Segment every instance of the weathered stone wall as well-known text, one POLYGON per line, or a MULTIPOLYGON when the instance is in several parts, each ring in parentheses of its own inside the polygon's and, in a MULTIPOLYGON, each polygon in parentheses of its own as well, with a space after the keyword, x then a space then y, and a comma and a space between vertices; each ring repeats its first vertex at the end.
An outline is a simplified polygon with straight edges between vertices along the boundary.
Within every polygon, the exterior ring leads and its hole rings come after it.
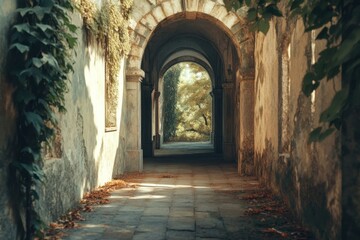
POLYGON ((333 134, 321 143, 308 144, 308 137, 311 130, 318 126, 320 113, 327 107, 334 93, 334 87, 340 89, 330 81, 324 81, 316 93, 308 98, 301 92, 302 79, 308 67, 315 60, 324 43, 315 42, 313 33, 305 33, 301 20, 296 22, 285 18, 271 22, 270 30, 265 37, 261 32, 256 35, 256 48, 255 52, 256 66, 255 99, 255 165, 256 173, 264 184, 270 187, 281 196, 303 223, 311 229, 319 239, 339 239, 341 216, 341 181, 339 133, 333 134))
MULTIPOLYGON (((76 51, 77 55, 75 60, 74 73, 70 78, 69 91, 66 95, 66 113, 59 115, 59 120, 62 142, 62 154, 59 158, 46 159, 44 168, 47 179, 41 195, 41 200, 39 204, 42 215, 46 221, 52 220, 65 212, 80 200, 84 193, 112 179, 113 176, 123 173, 125 166, 125 143, 126 129, 124 125, 126 116, 125 83, 124 61, 122 61, 119 77, 119 94, 117 116, 118 122, 116 130, 106 131, 105 122, 105 67, 102 49, 94 43, 87 44, 85 35, 80 28, 78 32, 78 45, 76 51)), ((74 19, 80 27, 81 25, 80 14, 75 14, 74 19)))
POLYGON ((266 36, 260 34, 256 35, 255 58, 256 69, 255 74, 255 100, 254 123, 255 149, 255 170, 257 175, 262 177, 265 182, 272 186, 274 182, 270 180, 275 178, 273 168, 273 159, 276 159, 278 155, 278 86, 278 76, 279 78, 278 68, 277 41, 276 30, 272 22, 270 28, 270 29, 266 36))
MULTIPOLYGON (((93 43, 87 44, 85 34, 80 27, 77 34, 78 40, 74 69, 74 73, 69 76, 70 80, 65 98, 65 105, 67 112, 63 114, 58 114, 59 127, 55 144, 56 148, 45 154, 44 163, 44 169, 46 177, 45 183, 41 188, 40 200, 37 204, 41 216, 45 222, 52 221, 76 205, 84 193, 112 179, 112 177, 123 173, 125 166, 125 139, 127 135, 125 123, 126 115, 125 60, 121 64, 121 71, 118 79, 119 83, 118 116, 118 125, 116 130, 106 132, 105 123, 105 66, 102 48, 93 43)), ((13 216, 19 216, 20 214, 13 214, 13 210, 17 210, 16 203, 9 199, 8 175, 12 152, 12 138, 15 134, 15 114, 11 102, 11 87, 6 78, 5 73, 8 31, 16 6, 15 1, 0 0, 0 53, 0 103, 0 207, 0 239, 17 239, 16 220, 13 216), (15 204, 14 209, 9 203, 15 204)), ((76 25, 81 26, 82 21, 79 13, 74 13, 73 20, 76 25)))

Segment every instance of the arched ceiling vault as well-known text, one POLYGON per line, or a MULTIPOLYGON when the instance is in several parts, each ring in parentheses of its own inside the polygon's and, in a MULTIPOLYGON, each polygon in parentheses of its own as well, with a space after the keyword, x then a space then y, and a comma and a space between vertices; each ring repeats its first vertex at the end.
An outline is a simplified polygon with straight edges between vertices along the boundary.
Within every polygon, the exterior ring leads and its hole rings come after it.
POLYGON ((215 81, 214 85, 220 85, 226 76, 221 75, 229 66, 234 68, 234 65, 239 66, 239 57, 237 54, 236 48, 233 42, 225 32, 207 19, 200 19, 192 20, 190 19, 176 18, 176 20, 172 19, 166 21, 158 26, 152 34, 145 50, 141 68, 146 72, 151 72, 150 80, 155 86, 162 68, 171 56, 183 53, 182 57, 190 57, 201 59, 208 64, 215 74, 214 75, 215 81))

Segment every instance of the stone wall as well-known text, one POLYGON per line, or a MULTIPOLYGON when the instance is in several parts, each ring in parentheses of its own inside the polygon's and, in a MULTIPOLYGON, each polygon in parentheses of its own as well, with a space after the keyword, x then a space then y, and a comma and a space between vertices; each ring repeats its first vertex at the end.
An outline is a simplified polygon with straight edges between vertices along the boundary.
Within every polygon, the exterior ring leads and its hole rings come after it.
MULTIPOLYGON (((61 135, 62 151, 61 156, 45 160, 44 168, 47 179, 43 188, 39 205, 42 215, 46 221, 50 221, 62 214, 79 202, 84 193, 111 180, 113 176, 123 173, 125 166, 125 143, 126 129, 124 125, 126 116, 125 83, 124 61, 122 61, 119 77, 119 94, 117 114, 117 127, 108 131, 105 125, 105 67, 102 49, 94 43, 87 44, 85 35, 80 28, 78 32, 78 43, 74 68, 75 72, 70 78, 69 91, 66 95, 65 105, 67 110, 66 114, 59 114, 59 123, 61 135)), ((81 16, 77 13, 74 17, 74 21, 81 27, 81 16)))
POLYGON ((316 93, 308 98, 301 92, 302 79, 308 67, 316 58, 320 50, 324 48, 323 43, 315 42, 315 33, 305 33, 301 20, 297 21, 284 18, 271 22, 270 29, 266 36, 261 33, 256 34, 255 60, 256 58, 254 139, 255 145, 255 171, 265 185, 271 188, 282 197, 296 216, 313 231, 318 239, 339 239, 341 226, 341 180, 340 157, 340 141, 339 133, 335 133, 322 142, 309 144, 308 137, 311 130, 319 125, 319 114, 327 107, 338 86, 331 81, 324 81, 316 93))
MULTIPOLYGON (((125 60, 121 64, 121 71, 119 75, 119 94, 117 114, 117 128, 106 132, 105 123, 105 66, 102 48, 93 43, 88 44, 84 32, 80 27, 77 34, 78 40, 74 69, 74 73, 69 76, 69 89, 65 97, 65 105, 67 112, 63 114, 58 114, 59 127, 54 144, 55 148, 50 150, 45 150, 44 159, 44 169, 46 177, 45 183, 41 188, 40 200, 37 205, 40 215, 46 223, 52 221, 72 208, 78 203, 84 193, 112 179, 112 177, 123 173, 125 168, 126 128, 126 113, 125 60)), ((6 57, 8 32, 10 23, 16 7, 15 1, 0 0, 0 60, 0 185, 0 239, 17 239, 17 226, 21 226, 20 220, 12 216, 20 216, 22 213, 12 213, 13 209, 17 211, 18 207, 11 208, 10 202, 17 204, 13 200, 9 200, 10 190, 7 185, 9 181, 9 164, 11 160, 11 141, 15 133, 14 128, 15 114, 11 102, 11 87, 5 76, 6 57)), ((82 21, 79 13, 74 13, 73 20, 76 25, 81 26, 82 21)))

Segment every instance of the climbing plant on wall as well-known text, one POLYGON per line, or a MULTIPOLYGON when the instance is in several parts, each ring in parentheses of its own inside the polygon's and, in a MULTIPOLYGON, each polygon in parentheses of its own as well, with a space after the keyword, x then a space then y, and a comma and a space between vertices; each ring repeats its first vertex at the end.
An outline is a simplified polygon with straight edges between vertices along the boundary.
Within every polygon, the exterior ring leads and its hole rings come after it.
POLYGON ((53 127, 56 123, 55 111, 65 111, 64 100, 64 95, 67 90, 68 73, 72 71, 72 54, 70 50, 75 47, 77 39, 73 36, 78 28, 72 23, 68 13, 74 9, 70 0, 24 0, 19 2, 19 7, 16 11, 17 15, 16 23, 12 26, 10 34, 10 44, 8 56, 9 76, 15 88, 13 95, 14 104, 17 111, 17 145, 16 158, 12 165, 15 172, 17 184, 20 194, 25 214, 25 239, 32 239, 35 234, 40 234, 41 222, 39 216, 35 209, 35 203, 39 198, 38 187, 43 178, 41 149, 43 144, 50 141, 54 132, 53 127))
MULTIPOLYGON (((360 2, 356 0, 315 0, 311 1, 299 0, 290 0, 283 11, 290 12, 292 17, 301 17, 307 32, 319 29, 316 40, 326 40, 326 48, 320 52, 318 58, 305 75, 303 79, 303 92, 306 96, 310 96, 319 86, 322 81, 332 79, 339 74, 342 74, 341 81, 342 89, 335 94, 329 107, 320 115, 320 126, 314 129, 310 135, 309 141, 321 141, 329 135, 336 129, 340 129, 344 119, 352 112, 359 110, 360 106, 360 40, 360 2)), ((274 0, 261 0, 257 1, 245 0, 225 0, 224 2, 228 9, 238 9, 246 6, 248 19, 253 29, 262 32, 266 34, 269 28, 269 22, 273 16, 281 16, 284 14, 280 10, 280 3, 286 1, 274 0)))
POLYGON ((97 42, 105 51, 106 77, 106 127, 116 127, 116 113, 118 94, 118 82, 117 80, 120 69, 120 64, 122 57, 128 53, 130 49, 130 39, 128 29, 128 22, 133 2, 132 0, 123 0, 119 1, 107 0, 103 1, 101 8, 98 8, 96 4, 91 0, 74 0, 77 7, 83 18, 84 26, 88 39, 94 38, 97 42))
POLYGON ((163 119, 164 129, 164 141, 166 142, 171 140, 175 135, 178 122, 178 117, 176 111, 176 106, 178 86, 181 69, 179 65, 174 65, 165 73, 163 87, 164 85, 163 94, 164 103, 163 105, 164 121, 163 119))

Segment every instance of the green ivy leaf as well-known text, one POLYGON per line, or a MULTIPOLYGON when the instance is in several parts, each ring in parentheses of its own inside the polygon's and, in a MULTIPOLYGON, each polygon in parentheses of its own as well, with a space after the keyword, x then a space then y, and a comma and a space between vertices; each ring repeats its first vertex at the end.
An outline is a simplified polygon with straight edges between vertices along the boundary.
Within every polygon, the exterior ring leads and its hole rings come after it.
POLYGON ((316 76, 315 75, 313 72, 309 72, 304 76, 302 84, 302 90, 304 94, 308 97, 309 97, 314 90, 319 86, 319 84, 318 82, 314 80, 316 76))
POLYGON ((24 8, 20 8, 16 10, 21 16, 22 17, 23 17, 28 14, 35 14, 39 21, 42 21, 45 15, 45 14, 49 14, 51 13, 51 9, 50 7, 46 7, 37 6, 30 8, 31 7, 24 8))
POLYGON ((324 27, 317 36, 316 39, 316 40, 327 39, 329 38, 328 29, 328 27, 324 27))
POLYGON ((33 164, 33 177, 43 183, 45 179, 45 177, 44 173, 40 167, 36 164, 33 164))
POLYGON ((28 147, 24 147, 26 148, 21 149, 20 153, 21 151, 21 153, 31 157, 33 161, 38 161, 40 158, 40 153, 36 151, 35 152, 32 148, 28 147))
POLYGON ((32 125, 38 134, 40 134, 42 129, 44 125, 43 120, 40 115, 37 114, 33 112, 24 112, 25 123, 27 126, 32 125))
POLYGON ((17 24, 12 27, 12 29, 16 31, 21 33, 25 32, 29 33, 30 31, 30 25, 27 23, 23 23, 21 24, 17 24))
POLYGON ((299 8, 304 1, 305 0, 295 0, 293 1, 292 1, 290 9, 292 11, 299 8))
POLYGON ((33 93, 26 89, 22 88, 17 88, 15 92, 14 93, 14 99, 16 103, 24 104, 28 104, 31 101, 35 99, 35 95, 34 97, 33 93))
POLYGON ((72 36, 71 34, 66 34, 64 35, 68 44, 70 48, 74 48, 76 46, 77 42, 77 38, 72 36))
POLYGON ((257 17, 257 12, 255 8, 250 8, 247 13, 247 17, 249 21, 255 21, 257 17))
POLYGON ((274 4, 270 4, 265 8, 266 12, 267 12, 274 16, 281 17, 283 16, 282 12, 279 9, 276 4, 272 3, 274 4))
POLYGON ((351 53, 357 49, 359 49, 355 47, 358 46, 358 45, 360 41, 360 28, 355 28, 347 37, 347 38, 343 40, 343 41, 340 45, 336 55, 334 57, 334 63, 337 64, 341 64, 348 60, 349 58, 352 54, 351 53))
POLYGON ((9 50, 16 49, 21 53, 23 54, 24 53, 29 51, 30 50, 29 46, 19 43, 14 43, 16 44, 12 44, 9 48, 9 50))
POLYGON ((43 24, 39 24, 39 23, 35 25, 46 35, 46 37, 50 38, 52 35, 52 34, 54 31, 53 27, 49 26, 51 25, 43 24))
MULTIPOLYGON (((47 73, 43 71, 42 72, 41 67, 37 67, 36 66, 25 69, 21 72, 20 73, 19 75, 21 80, 23 80, 23 82, 27 82, 29 80, 27 79, 33 77, 38 85, 42 80, 46 80, 48 84, 49 82, 50 84, 51 80, 46 74, 47 73)), ((37 60, 35 60, 36 64, 39 64, 37 60)), ((40 64, 42 65, 41 61, 40 64)), ((38 59, 39 61, 41 60, 39 59, 38 59)), ((33 63, 34 65, 34 62, 33 63)))
POLYGON ((311 143, 319 140, 319 137, 321 133, 322 129, 322 127, 318 127, 314 129, 314 131, 313 129, 309 135, 308 142, 309 143, 311 143))
POLYGON ((330 135, 337 129, 333 128, 327 128, 324 132, 322 127, 318 127, 312 131, 311 132, 308 139, 308 143, 319 142, 323 141, 325 139, 330 135))
POLYGON ((331 103, 329 107, 320 115, 320 122, 330 122, 336 119, 341 117, 342 110, 347 101, 348 95, 349 92, 347 88, 343 88, 343 89, 337 92, 333 98, 331 103))
POLYGON ((32 164, 30 164, 20 163, 18 166, 18 168, 22 171, 24 171, 28 174, 26 175, 32 176, 33 168, 32 169, 32 164))
POLYGON ((260 19, 258 22, 258 31, 259 31, 265 34, 267 33, 270 27, 269 21, 263 20, 265 19, 260 19))
POLYGON ((60 71, 62 70, 60 68, 58 62, 54 57, 54 56, 50 54, 42 53, 41 63, 42 62, 44 64, 48 64, 54 68, 60 71))
POLYGON ((40 68, 45 64, 40 60, 42 59, 38 58, 35 57, 31 59, 33 66, 35 66, 36 68, 40 68))
POLYGON ((243 2, 243 0, 224 0, 224 3, 227 10, 230 11, 234 9, 236 10, 240 8, 242 6, 243 2))

